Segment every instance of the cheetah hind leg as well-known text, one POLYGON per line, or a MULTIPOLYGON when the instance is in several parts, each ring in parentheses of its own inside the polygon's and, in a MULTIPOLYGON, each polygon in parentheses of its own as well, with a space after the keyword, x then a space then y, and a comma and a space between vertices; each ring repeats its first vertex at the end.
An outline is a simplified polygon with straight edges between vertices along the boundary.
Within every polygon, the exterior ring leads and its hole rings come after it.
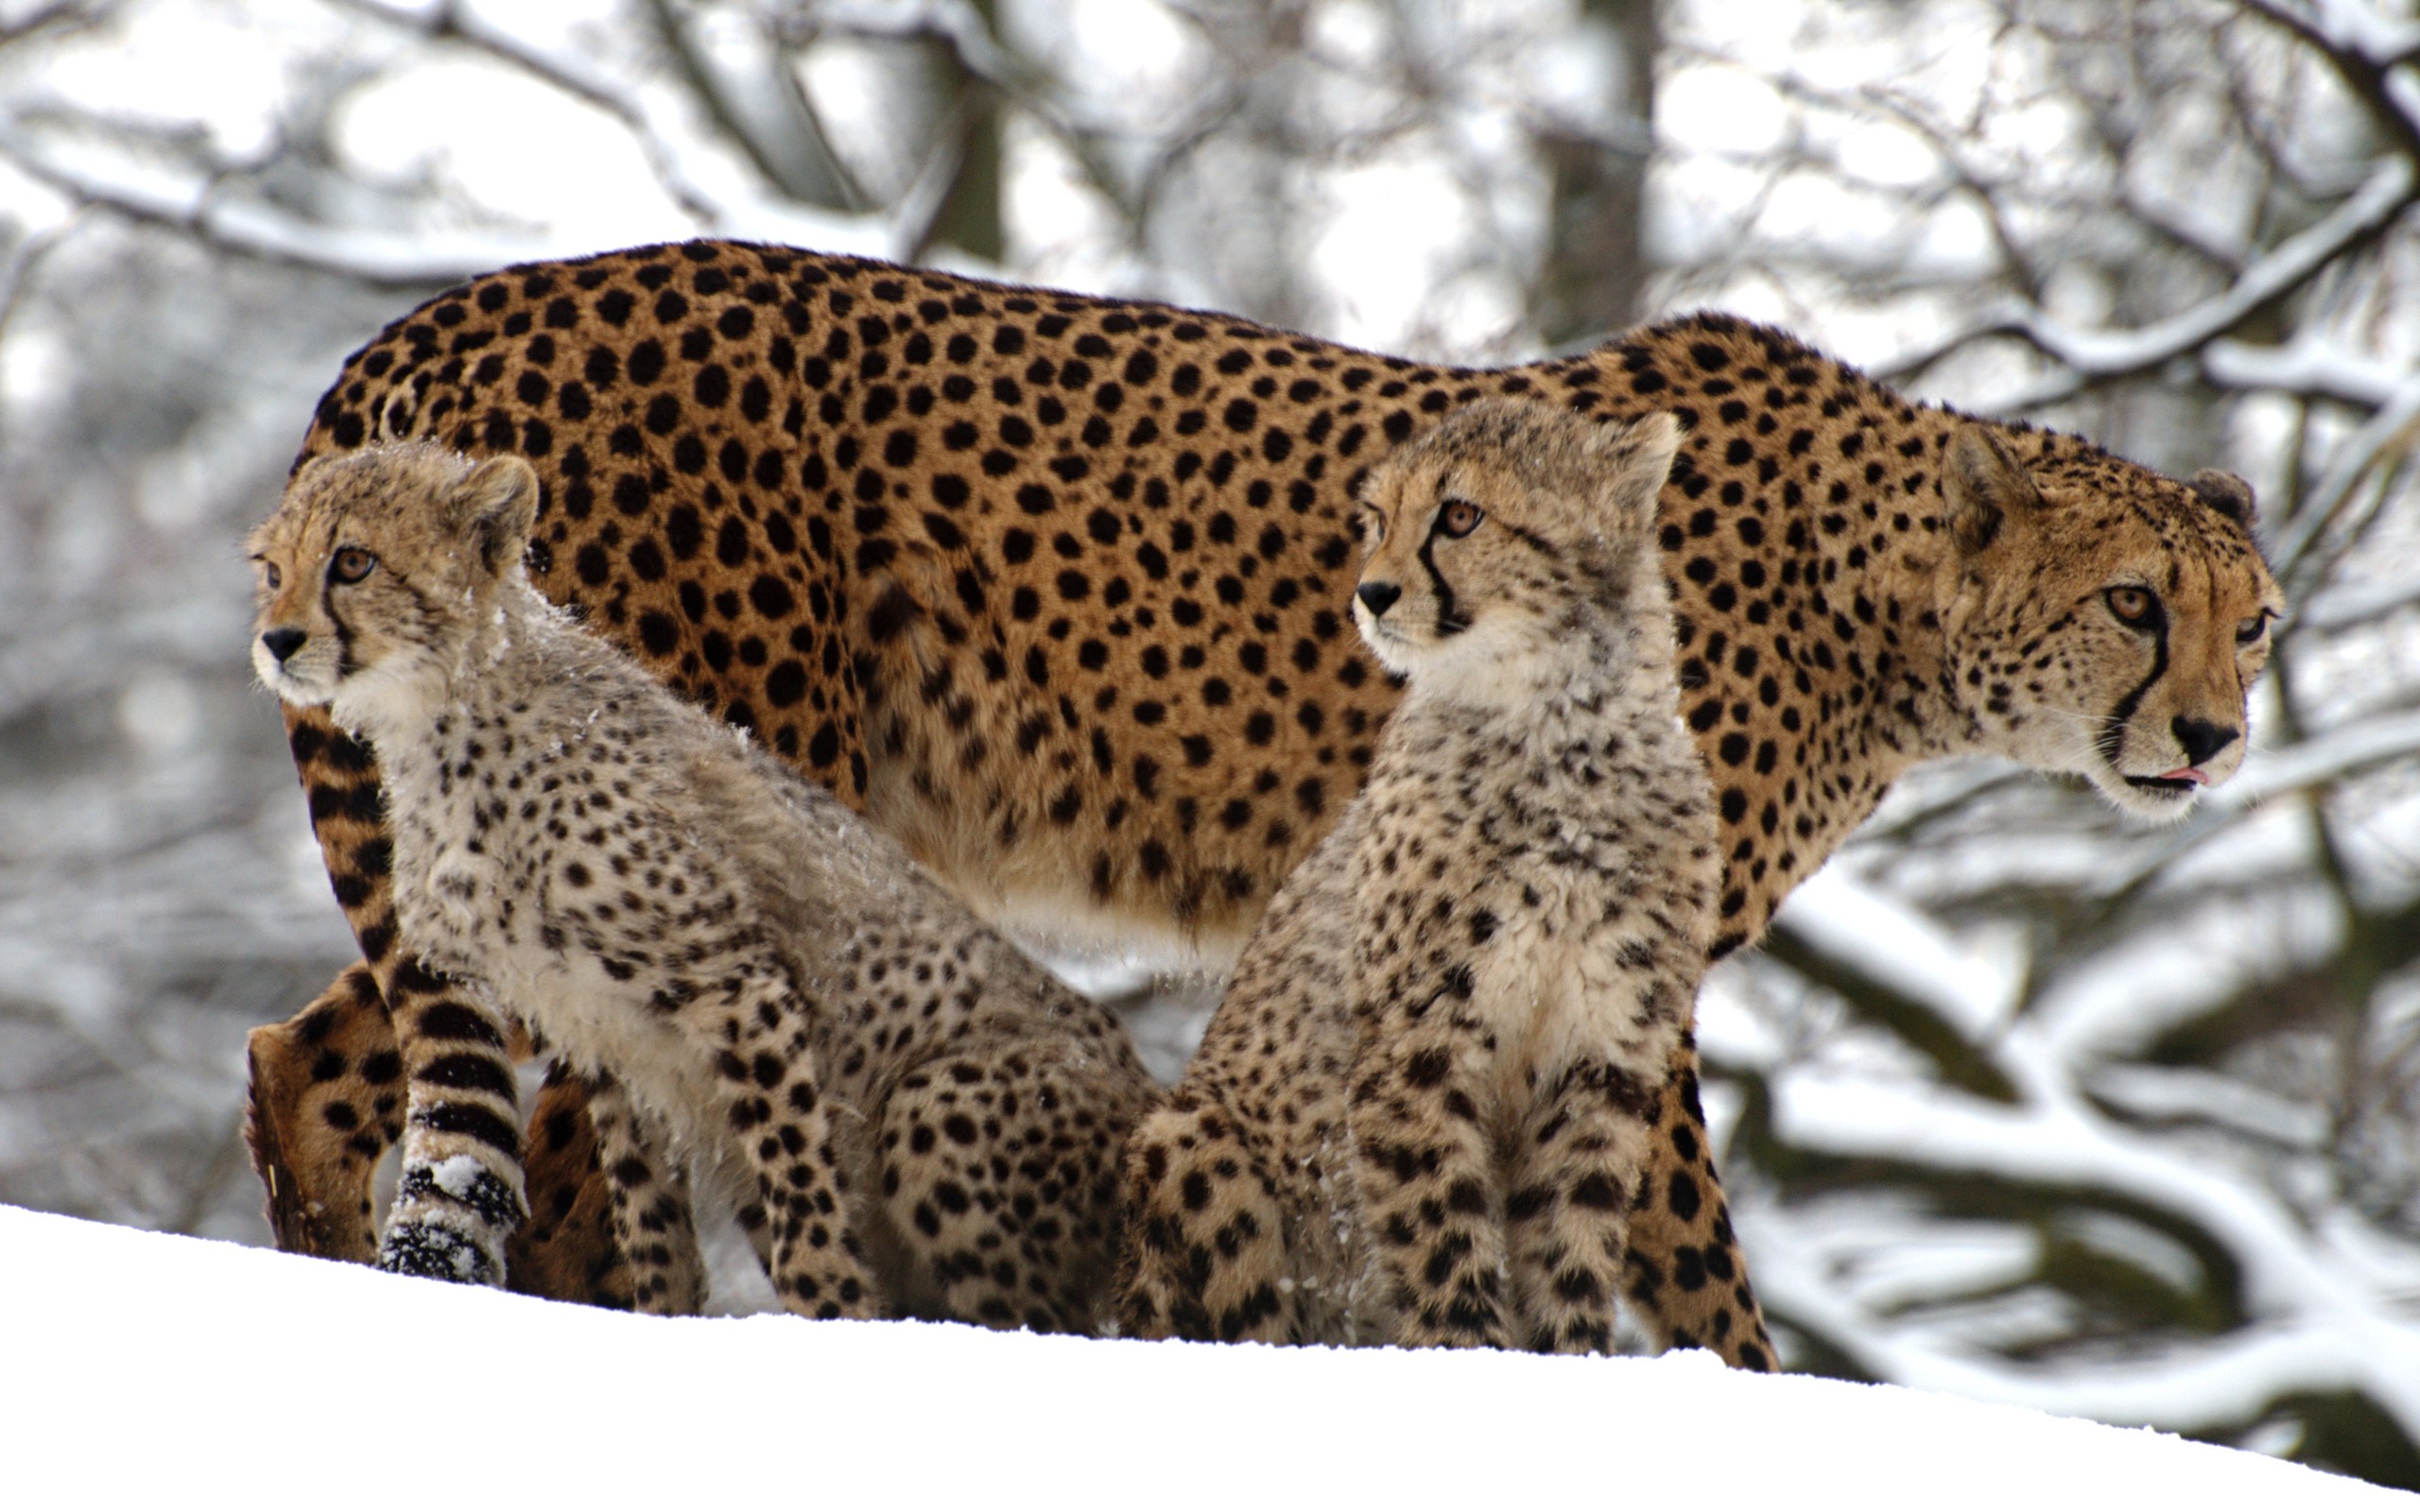
POLYGON ((515 1293, 624 1311, 631 1309, 631 1280, 614 1235, 610 1182, 598 1159, 596 1132, 586 1108, 591 1093, 588 1083, 559 1061, 550 1065, 531 1116, 525 1143, 526 1176, 530 1216, 507 1241, 508 1288, 515 1293))
POLYGON ((1128 1336, 1221 1342, 1301 1343, 1326 1341, 1305 1338, 1298 1288, 1293 1284, 1279 1190, 1265 1161, 1247 1143, 1235 1119, 1221 1108, 1187 1092, 1144 1118, 1130 1141, 1123 1163, 1127 1238, 1118 1305, 1121 1329, 1128 1336))
POLYGON ((1736 1367, 1765 1371, 1776 1368, 1775 1355, 1732 1227, 1709 1143, 1699 1097, 1694 1048, 1686 1040, 1672 1060, 1672 1074, 1659 1099, 1643 1202, 1632 1216, 1627 1263, 1627 1291, 1635 1315, 1663 1348, 1707 1347, 1736 1367))
POLYGON ((607 1178, 614 1244, 628 1270, 632 1310, 657 1315, 685 1315, 699 1313, 705 1297, 704 1275, 684 1168, 663 1154, 667 1144, 659 1128, 634 1107, 619 1084, 602 1076, 592 1078, 588 1113, 595 1131, 596 1160, 607 1178))
POLYGON ((248 1144, 268 1195, 270 1228, 281 1250, 364 1263, 375 1263, 379 1249, 372 1186, 380 1159, 402 1135, 403 1069, 393 1027, 369 968, 356 961, 290 1022, 254 1028, 249 1038, 248 1144))
POLYGON ((1631 1212, 1648 1164, 1653 1091, 1634 1077, 1598 1061, 1583 1061, 1565 1070, 1525 1119, 1510 1160, 1506 1219, 1511 1280, 1525 1347, 1537 1352, 1611 1353, 1631 1212))

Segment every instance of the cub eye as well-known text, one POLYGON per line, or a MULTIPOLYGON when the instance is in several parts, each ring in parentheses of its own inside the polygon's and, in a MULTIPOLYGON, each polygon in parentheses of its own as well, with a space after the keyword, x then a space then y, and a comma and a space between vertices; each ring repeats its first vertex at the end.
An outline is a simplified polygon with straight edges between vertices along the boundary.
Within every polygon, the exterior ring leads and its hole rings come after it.
POLYGON ((274 593, 282 587, 282 571, 274 561, 264 560, 261 564, 267 588, 274 593))
POLYGON ((1374 544, 1383 539, 1385 532, 1385 518, 1376 508, 1365 507, 1356 512, 1354 520, 1357 534, 1366 543, 1374 544))
POLYGON ((2119 586, 2106 590, 2105 598, 2113 613, 2124 624, 2139 627, 2152 624, 2158 610, 2158 602, 2154 594, 2147 589, 2132 586, 2119 586))
POLYGON ((1434 527, 1442 534, 1450 538, 1467 537, 1484 521, 1485 513, 1479 507, 1466 500, 1450 498, 1443 501, 1434 527))
POLYGON ((2240 625, 2236 633, 2236 640, 2238 644, 2251 645, 2260 641, 2266 633, 2271 621, 2275 617, 2272 611, 2265 610, 2240 625))
POLYGON ((339 548, 331 560, 328 574, 333 581, 346 584, 356 583, 367 577, 376 565, 376 558, 369 551, 356 547, 339 548))

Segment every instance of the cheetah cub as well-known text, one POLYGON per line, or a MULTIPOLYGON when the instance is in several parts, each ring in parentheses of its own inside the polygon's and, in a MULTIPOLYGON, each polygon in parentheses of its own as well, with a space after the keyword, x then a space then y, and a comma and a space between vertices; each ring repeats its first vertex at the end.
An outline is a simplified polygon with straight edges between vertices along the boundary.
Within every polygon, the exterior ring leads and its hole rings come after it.
MULTIPOLYGON (((414 1075, 413 1118, 447 1113, 446 1089, 494 1081, 503 1063, 496 1020, 516 1019, 605 1090, 594 1109, 614 1229, 643 1312, 694 1312, 703 1286, 686 1188, 692 1172, 730 1192, 787 1308, 815 1316, 920 1315, 1059 1331, 1097 1330, 1106 1313, 1116 1242, 1117 1153, 1155 1092, 1119 1025, 984 925, 885 835, 684 702, 538 595, 520 564, 540 500, 535 473, 517 456, 472 463, 424 442, 331 455, 304 467, 251 543, 262 584, 252 658, 263 681, 290 704, 321 704, 375 747, 394 839, 390 874, 403 938, 427 968, 450 975, 493 1015, 483 1034, 464 1004, 420 1029, 461 1047, 414 1075)), ((474 1188, 479 1174, 466 1158, 438 1177, 474 1188)))
POLYGON ((1362 635, 1409 689, 1383 732, 1365 790, 1272 902, 1173 1100, 1139 1125, 1124 1162, 1130 1226, 1121 1319, 1129 1332, 1227 1340, 1515 1347, 1558 1352, 1610 1349, 1630 1211, 1643 1181, 1658 1090, 1691 1007, 1716 919, 1717 833, 1705 775, 1677 712, 1668 600, 1653 534, 1656 501, 1680 437, 1668 414, 1610 428, 1540 406, 1494 401, 1460 411, 1375 468, 1364 492, 1365 561, 1353 604, 1362 635))

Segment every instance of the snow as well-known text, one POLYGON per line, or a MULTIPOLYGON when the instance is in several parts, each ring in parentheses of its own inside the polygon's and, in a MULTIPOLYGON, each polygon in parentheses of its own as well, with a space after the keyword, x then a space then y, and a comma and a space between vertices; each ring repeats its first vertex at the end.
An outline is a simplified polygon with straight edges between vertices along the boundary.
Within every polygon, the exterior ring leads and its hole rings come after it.
POLYGON ((787 1316, 654 1320, 377 1274, 353 1266, 0 1208, 13 1303, 0 1317, 1 1499, 14 1505, 184 1505, 235 1493, 279 1504, 336 1486, 349 1506, 416 1506, 432 1487, 397 1465, 435 1438, 442 1486, 475 1486, 486 1504, 550 1504, 601 1489, 614 1503, 717 1504, 736 1494, 844 1504, 934 1505, 991 1501, 1227 1507, 1247 1497, 1289 1505, 1506 1505, 1548 1494, 1599 1501, 1686 1496, 1743 1506, 1854 1494, 1861 1507, 2039 1508, 2045 1504, 2342 1507, 2411 1506, 2406 1496, 2238 1451, 1905 1388, 1730 1373, 1703 1353, 1611 1360, 1085 1341, 911 1323, 806 1323, 787 1316))

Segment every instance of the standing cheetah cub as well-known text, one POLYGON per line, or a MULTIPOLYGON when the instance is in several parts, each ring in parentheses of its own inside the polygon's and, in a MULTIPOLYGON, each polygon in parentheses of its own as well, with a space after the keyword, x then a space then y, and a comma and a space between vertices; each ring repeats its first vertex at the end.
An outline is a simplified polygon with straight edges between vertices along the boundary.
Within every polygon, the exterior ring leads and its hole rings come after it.
MULTIPOLYGON (((513 1088, 501 1021, 517 1019, 605 1089, 594 1110, 615 1232, 642 1311, 694 1311, 703 1285, 686 1193, 690 1170, 730 1188, 786 1307, 814 1316, 925 1315, 1051 1330, 1092 1330, 1103 1314, 1116 1237, 1117 1152, 1154 1092, 1119 1026, 983 925, 890 839, 683 702, 536 594, 520 564, 540 498, 535 473, 512 455, 477 465, 424 443, 372 448, 310 463, 251 542, 262 582, 253 660, 263 680, 291 705, 321 705, 372 745, 383 770, 394 901, 406 948, 473 1000, 441 1000, 417 1026, 443 1054, 411 1069, 411 1122, 436 1133, 511 1132, 513 1088)), ((519 1190, 478 1161, 476 1143, 432 1167, 453 1197, 518 1216, 519 1190)), ((425 1221, 389 1237, 424 1274, 432 1259, 480 1274, 466 1242, 425 1221)))
MULTIPOLYGON (((1716 924, 1717 832, 1704 771, 1676 712, 1671 630, 1654 533, 1656 501, 1680 437, 1668 414, 1609 428, 1540 406, 1489 401, 1459 412, 1383 462, 1369 478, 1362 522, 1366 557, 1353 609, 1367 642, 1410 686, 1383 733, 1365 791, 1274 899, 1173 1101, 1142 1123, 1126 1156, 1130 1260, 1121 1305, 1131 1332, 1218 1339, 1607 1350, 1664 1069, 1682 1037, 1716 924)), ((1758 1327, 1742 1290, 1743 1312, 1718 1323, 1719 1339, 1758 1327)), ((1770 1360, 1759 1335, 1739 1354, 1757 1366, 1770 1360)))

